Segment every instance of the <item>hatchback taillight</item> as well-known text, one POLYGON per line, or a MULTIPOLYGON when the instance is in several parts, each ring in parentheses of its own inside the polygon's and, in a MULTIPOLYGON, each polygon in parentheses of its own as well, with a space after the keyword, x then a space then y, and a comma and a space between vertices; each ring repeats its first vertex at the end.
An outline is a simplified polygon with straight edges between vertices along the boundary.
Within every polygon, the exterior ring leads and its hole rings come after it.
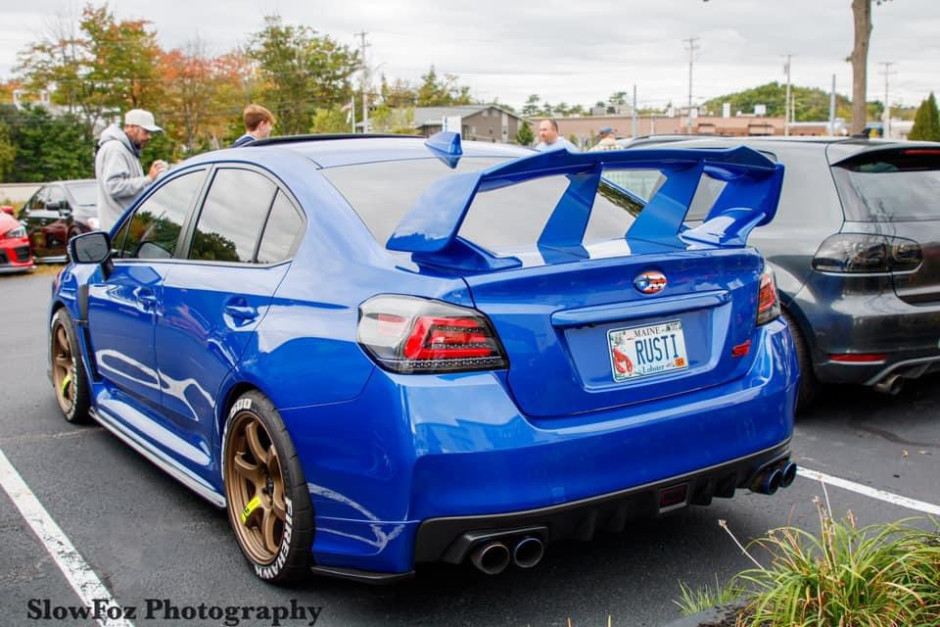
POLYGON ((781 312, 780 302, 777 294, 775 280, 773 272, 770 267, 765 267, 761 277, 758 298, 757 325, 759 326, 767 323, 779 317, 781 312))
POLYGON ((840 233, 829 237, 821 244, 814 257, 812 264, 814 270, 837 273, 882 273, 912 271, 917 269, 924 257, 919 243, 904 238, 870 234, 840 233))
POLYGON ((440 373, 505 368, 508 364, 504 351, 492 327, 483 314, 473 309, 425 299, 404 296, 382 295, 370 299, 361 305, 357 338, 361 346, 384 368, 398 373, 440 373))

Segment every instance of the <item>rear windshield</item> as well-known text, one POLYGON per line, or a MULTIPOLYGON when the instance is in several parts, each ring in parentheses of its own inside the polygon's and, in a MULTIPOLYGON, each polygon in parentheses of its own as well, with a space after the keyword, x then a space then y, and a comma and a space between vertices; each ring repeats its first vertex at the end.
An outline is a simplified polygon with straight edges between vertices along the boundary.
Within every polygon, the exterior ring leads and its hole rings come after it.
POLYGON ((844 162, 833 168, 834 177, 848 220, 864 222, 889 222, 935 220, 940 219, 940 150, 906 149, 883 154, 863 155, 858 159, 844 162))
MULTIPOLYGON (((384 245, 402 218, 415 204, 423 191, 435 181, 455 173, 476 171, 505 161, 497 158, 462 158, 454 171, 436 159, 376 163, 332 168, 322 172, 345 197, 378 242, 384 245)), ((534 247, 552 213, 568 186, 570 180, 564 176, 549 176, 477 194, 459 233, 461 237, 495 253, 534 247)), ((642 202, 615 185, 603 182, 598 190, 584 238, 584 244, 622 238, 643 206, 642 202)))

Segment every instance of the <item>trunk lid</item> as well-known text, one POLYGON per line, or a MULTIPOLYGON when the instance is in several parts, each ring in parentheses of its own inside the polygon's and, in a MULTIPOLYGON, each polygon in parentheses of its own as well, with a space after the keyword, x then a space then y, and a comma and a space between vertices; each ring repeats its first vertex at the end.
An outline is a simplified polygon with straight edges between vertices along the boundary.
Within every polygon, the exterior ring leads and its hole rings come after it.
POLYGON ((498 272, 467 277, 476 307, 490 318, 509 357, 508 385, 522 411, 540 417, 576 414, 633 404, 721 384, 743 376, 750 364, 750 356, 734 357, 731 349, 751 339, 755 329, 758 288, 764 261, 749 249, 733 251, 693 251, 665 254, 647 254, 498 272), (646 294, 637 286, 646 284, 650 275, 665 288, 646 294))

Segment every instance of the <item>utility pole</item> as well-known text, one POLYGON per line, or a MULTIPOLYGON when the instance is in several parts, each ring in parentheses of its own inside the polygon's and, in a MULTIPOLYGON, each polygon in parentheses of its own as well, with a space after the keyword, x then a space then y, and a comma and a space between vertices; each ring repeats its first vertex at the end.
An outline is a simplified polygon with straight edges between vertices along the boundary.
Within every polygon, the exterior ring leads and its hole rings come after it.
POLYGON ((631 135, 632 137, 636 138, 638 133, 637 102, 637 89, 635 83, 633 86, 633 103, 632 112, 631 135))
POLYGON ((682 40, 688 44, 689 54, 689 81, 688 104, 688 122, 687 133, 692 134, 692 106, 693 74, 694 54, 699 48, 696 43, 700 37, 690 37, 690 38, 682 40))
POLYGON ((881 62, 880 65, 884 66, 883 73, 885 77, 885 93, 883 119, 883 137, 886 139, 890 138, 890 115, 889 92, 889 76, 894 73, 890 69, 894 62, 881 62))
POLYGON ((360 52, 362 67, 361 87, 362 93, 362 113, 363 133, 369 133, 369 106, 368 101, 369 79, 369 70, 366 58, 366 50, 370 45, 366 41, 367 32, 364 31, 356 34, 360 39, 360 52))
POLYGON ((784 132, 784 136, 789 136, 790 116, 791 84, 791 55, 788 54, 785 66, 786 80, 785 109, 784 132))
POLYGON ((836 101, 836 75, 833 73, 832 80, 832 88, 830 98, 829 130, 829 136, 834 136, 835 134, 836 101))

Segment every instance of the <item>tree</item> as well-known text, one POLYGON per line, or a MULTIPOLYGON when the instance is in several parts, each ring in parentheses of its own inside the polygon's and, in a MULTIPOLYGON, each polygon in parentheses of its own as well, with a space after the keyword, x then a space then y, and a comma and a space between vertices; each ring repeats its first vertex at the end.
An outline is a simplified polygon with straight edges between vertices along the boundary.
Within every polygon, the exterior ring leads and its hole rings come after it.
POLYGON ((531 94, 527 99, 525 104, 523 107, 521 112, 523 116, 530 117, 537 115, 539 111, 539 107, 540 97, 536 94, 531 94))
POLYGON ((935 97, 932 91, 928 98, 923 101, 917 110, 914 123, 908 138, 912 140, 940 141, 940 115, 935 97))
POLYGON ((315 31, 305 26, 285 25, 279 16, 266 16, 262 30, 252 36, 248 55, 258 63, 260 75, 264 81, 262 95, 266 105, 276 115, 279 129, 286 134, 308 133, 317 109, 332 109, 349 101, 352 93, 350 77, 359 67, 358 55, 347 46, 339 44, 326 36, 318 36, 315 31))
POLYGON ((455 106, 473 104, 473 99, 470 94, 470 87, 458 85, 458 76, 446 73, 443 78, 439 80, 433 64, 427 73, 421 76, 422 83, 417 90, 417 106, 422 107, 447 106, 455 106))
POLYGON ((515 138, 515 142, 520 145, 525 146, 531 145, 535 138, 530 126, 527 121, 521 121, 518 131, 515 138))
MULTIPOLYGON (((852 120, 850 133, 854 134, 862 132, 866 126, 867 120, 866 114, 867 84, 867 61, 870 37, 872 29, 871 8, 872 0, 852 0, 852 6, 854 25, 854 47, 847 60, 851 62, 853 71, 852 120)), ((876 4, 880 5, 889 0, 875 0, 876 4)))
POLYGON ((21 111, 7 104, 0 108, 0 124, 8 128, 9 142, 15 150, 12 166, 8 168, 8 180, 16 182, 42 182, 54 180, 92 177, 94 172, 94 142, 87 128, 73 115, 53 116, 43 107, 27 105, 21 111))
POLYGON ((9 127, 0 121, 0 183, 9 180, 9 176, 12 172, 16 154, 16 149, 12 141, 9 127))
POLYGON ((79 114, 90 132, 104 116, 111 116, 132 108, 153 108, 161 101, 162 83, 158 79, 156 66, 160 51, 155 34, 144 20, 116 20, 105 4, 99 7, 89 4, 84 8, 77 32, 74 25, 61 21, 45 39, 28 47, 19 57, 20 63, 16 70, 21 75, 26 86, 36 91, 51 91, 51 102, 66 107, 69 112, 79 114))

